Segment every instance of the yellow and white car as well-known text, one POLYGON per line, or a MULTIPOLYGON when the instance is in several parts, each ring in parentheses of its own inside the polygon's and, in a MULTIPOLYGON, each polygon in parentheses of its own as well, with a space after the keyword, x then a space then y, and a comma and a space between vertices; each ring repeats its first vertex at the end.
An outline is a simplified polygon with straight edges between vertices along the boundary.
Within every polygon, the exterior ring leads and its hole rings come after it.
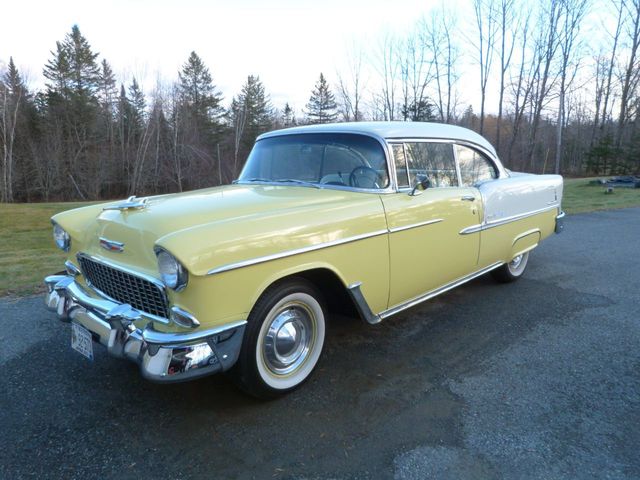
POLYGON ((90 206, 58 214, 52 218, 55 243, 68 254, 64 272, 45 278, 48 288, 47 305, 72 326, 72 347, 92 359, 94 340, 107 347, 108 353, 139 363, 143 377, 160 382, 181 381, 227 370, 241 387, 255 396, 269 397, 288 392, 305 381, 316 366, 323 350, 327 314, 333 309, 347 306, 371 325, 489 271, 500 281, 514 281, 524 274, 531 250, 543 239, 562 229, 561 201, 563 184, 561 176, 517 174, 504 169, 491 145, 484 138, 462 127, 425 123, 375 122, 306 126, 270 132, 259 137, 238 180, 231 185, 178 194, 164 195, 90 206))

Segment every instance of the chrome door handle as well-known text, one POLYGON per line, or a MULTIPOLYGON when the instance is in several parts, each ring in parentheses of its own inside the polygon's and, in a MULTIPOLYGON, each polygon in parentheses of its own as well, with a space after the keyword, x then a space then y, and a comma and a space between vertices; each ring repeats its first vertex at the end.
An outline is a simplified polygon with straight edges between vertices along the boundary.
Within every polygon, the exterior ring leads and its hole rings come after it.
POLYGON ((461 200, 465 201, 469 201, 471 202, 475 201, 475 197, 471 195, 466 195, 461 197, 461 200))

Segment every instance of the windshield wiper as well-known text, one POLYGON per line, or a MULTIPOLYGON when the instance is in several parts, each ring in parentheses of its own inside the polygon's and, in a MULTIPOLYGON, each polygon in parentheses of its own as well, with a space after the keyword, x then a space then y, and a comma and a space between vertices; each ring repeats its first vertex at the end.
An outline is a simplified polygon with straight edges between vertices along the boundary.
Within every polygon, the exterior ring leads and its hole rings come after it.
POLYGON ((296 179, 289 179, 285 178, 279 179, 274 179, 255 177, 257 178, 242 179, 234 180, 233 184, 234 183, 243 183, 245 182, 250 183, 254 182, 265 183, 293 183, 301 185, 308 186, 315 188, 322 189, 319 185, 307 181, 296 179))
POLYGON ((293 183, 311 187, 319 189, 321 189, 321 187, 317 184, 310 182, 302 180, 296 179, 276 179, 271 181, 281 183, 293 183))
POLYGON ((256 177, 258 178, 240 179, 235 180, 231 183, 237 184, 243 182, 250 182, 248 183, 255 182, 271 182, 275 180, 264 178, 260 178, 256 177))

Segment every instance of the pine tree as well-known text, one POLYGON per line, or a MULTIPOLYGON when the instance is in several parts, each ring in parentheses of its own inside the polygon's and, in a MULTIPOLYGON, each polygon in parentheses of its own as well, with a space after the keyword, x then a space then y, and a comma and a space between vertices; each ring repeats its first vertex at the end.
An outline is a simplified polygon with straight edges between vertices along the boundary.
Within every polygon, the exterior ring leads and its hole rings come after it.
POLYGON ((144 94, 137 81, 134 76, 128 90, 129 94, 128 100, 131 108, 132 121, 138 129, 143 128, 144 121, 146 117, 146 100, 144 94))
POLYGON ((63 41, 56 43, 56 50, 52 52, 53 58, 46 64, 43 73, 47 81, 47 103, 45 123, 51 134, 50 140, 59 146, 51 153, 57 157, 56 162, 62 169, 60 177, 65 183, 58 185, 64 199, 68 194, 67 182, 70 181, 80 198, 86 198, 85 192, 95 198, 99 197, 102 183, 97 172, 103 166, 103 162, 95 155, 100 139, 98 115, 99 109, 98 93, 101 79, 100 70, 96 61, 98 54, 93 52, 87 40, 81 33, 77 25, 74 25, 63 41), (81 188, 81 183, 90 184, 89 188, 81 188))
POLYGON ((117 90, 115 76, 113 73, 112 68, 104 58, 100 65, 100 70, 98 78, 98 90, 97 95, 101 108, 106 112, 112 113, 115 102, 117 98, 117 90))
POLYGON ((15 181, 16 134, 19 133, 18 125, 22 119, 21 111, 27 100, 28 93, 20 74, 11 56, 10 58, 7 71, 0 81, 0 146, 1 150, 0 163, 0 202, 10 202, 14 200, 13 188, 15 181))
POLYGON ((212 140, 221 130, 221 118, 224 114, 224 110, 221 104, 223 97, 214 84, 209 70, 198 55, 193 50, 179 73, 179 91, 184 113, 194 121, 197 129, 202 137, 212 140))
POLYGON ((249 75, 239 95, 233 99, 229 114, 230 122, 233 129, 234 141, 234 175, 240 169, 239 160, 244 161, 257 136, 269 130, 273 124, 273 109, 264 87, 258 76, 249 75))
POLYGON ((283 127, 288 127, 295 126, 297 123, 293 110, 288 103, 286 103, 282 114, 281 122, 283 127))
POLYGON ((337 107, 334 96, 330 89, 328 84, 325 79, 324 75, 320 72, 320 77, 313 90, 309 100, 306 106, 308 112, 306 112, 309 123, 319 124, 333 122, 337 120, 337 107))

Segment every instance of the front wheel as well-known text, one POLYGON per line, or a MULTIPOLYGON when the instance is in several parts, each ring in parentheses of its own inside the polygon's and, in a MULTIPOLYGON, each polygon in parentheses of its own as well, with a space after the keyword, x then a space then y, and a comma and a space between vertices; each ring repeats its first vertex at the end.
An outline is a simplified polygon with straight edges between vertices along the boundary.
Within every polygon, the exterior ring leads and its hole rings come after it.
POLYGON ((309 376, 317 364, 322 352, 325 335, 325 309, 322 297, 311 283, 303 279, 292 279, 268 289, 260 298, 250 313, 240 356, 231 373, 237 384, 247 393, 260 398, 274 398, 293 390, 302 384, 309 376))
POLYGON ((512 282, 520 278, 524 274, 527 264, 528 264, 529 252, 526 252, 515 257, 509 262, 496 269, 491 272, 495 280, 502 283, 507 283, 512 282))

